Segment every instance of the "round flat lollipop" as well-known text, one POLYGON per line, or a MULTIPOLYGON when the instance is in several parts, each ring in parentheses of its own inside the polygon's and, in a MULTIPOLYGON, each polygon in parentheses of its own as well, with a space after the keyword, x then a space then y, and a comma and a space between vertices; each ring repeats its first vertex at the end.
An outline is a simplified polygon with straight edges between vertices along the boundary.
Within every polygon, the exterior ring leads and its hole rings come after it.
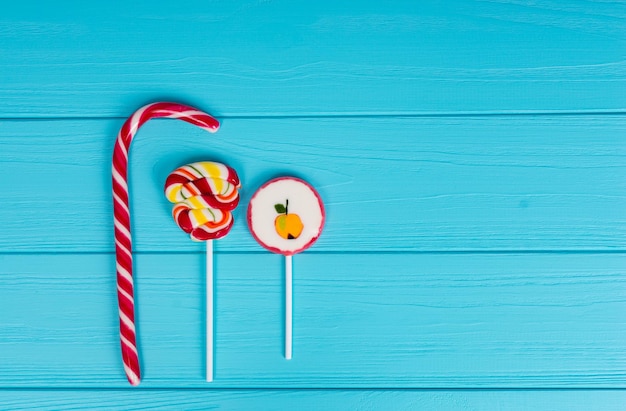
POLYGON ((271 251, 285 256, 285 359, 292 359, 292 303, 293 283, 292 256, 308 248, 318 239, 324 226, 325 214, 323 203, 317 191, 308 183, 300 179, 292 177, 281 177, 269 181, 259 188, 250 201, 247 217, 250 230, 255 239, 264 247, 271 251))
POLYGON ((309 183, 294 177, 281 177, 269 181, 259 188, 250 201, 247 217, 250 230, 255 239, 264 247, 272 252, 289 256, 299 253, 312 245, 317 239, 322 231, 325 219, 325 213, 322 201, 316 190, 309 183))

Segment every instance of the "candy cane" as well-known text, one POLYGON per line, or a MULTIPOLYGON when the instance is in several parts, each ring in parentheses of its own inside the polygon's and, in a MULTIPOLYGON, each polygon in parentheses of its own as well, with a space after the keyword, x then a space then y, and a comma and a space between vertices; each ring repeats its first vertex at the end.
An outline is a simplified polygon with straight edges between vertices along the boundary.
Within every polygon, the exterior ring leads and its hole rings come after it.
POLYGON ((219 123, 216 119, 205 113, 192 107, 176 103, 158 102, 142 107, 126 120, 118 134, 114 149, 112 167, 113 202, 116 257, 117 287, 118 294, 120 329, 120 340, 123 363, 126 375, 131 385, 139 385, 141 377, 136 338, 134 307, 134 294, 132 256, 132 243, 128 189, 128 154, 131 143, 139 128, 150 119, 159 117, 179 119, 195 125, 211 132, 216 132, 219 127, 219 123))

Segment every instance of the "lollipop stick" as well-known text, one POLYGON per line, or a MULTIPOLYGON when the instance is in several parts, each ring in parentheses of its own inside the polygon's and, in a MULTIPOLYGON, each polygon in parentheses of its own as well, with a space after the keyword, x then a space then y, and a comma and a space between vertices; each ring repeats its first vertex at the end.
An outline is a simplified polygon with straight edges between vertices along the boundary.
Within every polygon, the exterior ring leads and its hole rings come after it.
POLYGON ((213 382, 213 370, 214 334, 213 326, 214 320, 213 308, 214 306, 214 298, 213 285, 214 281, 213 276, 213 241, 209 239, 206 243, 206 382, 213 382))
POLYGON ((292 290, 293 286, 292 265, 292 255, 285 256, 286 277, 285 278, 286 289, 285 296, 286 294, 285 307, 285 358, 288 360, 292 359, 292 290))

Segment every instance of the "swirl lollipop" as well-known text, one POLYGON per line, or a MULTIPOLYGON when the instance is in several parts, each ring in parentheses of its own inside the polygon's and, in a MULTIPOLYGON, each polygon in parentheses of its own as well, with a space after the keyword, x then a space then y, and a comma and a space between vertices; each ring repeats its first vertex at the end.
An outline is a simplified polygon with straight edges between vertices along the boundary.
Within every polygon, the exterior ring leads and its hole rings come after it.
POLYGON ((175 222, 185 232, 189 234, 192 240, 206 242, 206 267, 207 317, 206 321, 207 341, 206 361, 207 365, 207 381, 213 381, 213 304, 213 249, 212 240, 221 238, 227 234, 233 225, 233 218, 231 212, 238 205, 240 181, 234 169, 220 163, 206 161, 189 164, 181 167, 172 172, 168 177, 165 184, 165 195, 168 200, 175 204, 172 211, 175 222))
POLYGON ((247 214, 248 224, 250 231, 259 244, 271 251, 285 256, 286 291, 285 296, 285 359, 292 359, 292 290, 293 286, 292 261, 292 256, 308 248, 317 240, 323 229, 325 214, 323 203, 318 193, 311 185, 300 179, 292 177, 281 177, 269 181, 259 188, 250 201, 247 214))

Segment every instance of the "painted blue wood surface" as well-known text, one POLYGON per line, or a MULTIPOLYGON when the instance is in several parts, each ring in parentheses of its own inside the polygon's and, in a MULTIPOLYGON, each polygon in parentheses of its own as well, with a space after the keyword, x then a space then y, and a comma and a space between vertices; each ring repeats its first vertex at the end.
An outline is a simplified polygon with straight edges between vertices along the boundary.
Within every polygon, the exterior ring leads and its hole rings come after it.
POLYGON ((35 1, 6 3, 0 13, 0 319, 0 409, 390 409, 530 409, 621 410, 626 402, 626 62, 626 4, 602 1, 487 1, 295 2, 275 1, 125 3, 101 5, 35 1), (114 137, 126 116, 143 103, 163 99, 192 103, 220 117, 224 126, 215 136, 175 121, 152 121, 142 130, 131 152, 131 195, 137 254, 138 322, 145 380, 139 389, 127 387, 120 361, 117 335, 109 163, 114 137), (208 158, 228 162, 241 173, 244 199, 232 233, 216 245, 217 333, 216 383, 203 383, 203 252, 175 227, 160 189, 168 172, 184 162, 208 158), (327 229, 314 248, 295 258, 295 357, 290 363, 282 360, 282 260, 254 244, 241 218, 250 195, 267 178, 286 173, 305 177, 317 187, 327 203, 327 229))
MULTIPOLYGON (((261 254, 221 254, 216 257, 217 299, 216 380, 209 387, 327 388, 522 387, 624 387, 626 323, 625 257, 620 254, 378 254, 304 254, 294 257, 294 360, 282 359, 282 257, 265 253, 261 254)), ((113 255, 72 254, 68 255, 4 255, 0 261, 0 286, 3 290, 4 333, 0 337, 0 385, 7 387, 128 387, 120 365, 114 278, 109 274, 114 267, 113 255), (36 304, 21 308, 22 301, 36 300, 36 304)), ((138 319, 145 388, 204 387, 203 310, 203 256, 198 254, 138 255, 136 260, 138 319)))
POLYGON ((371 114, 530 111, 624 111, 626 104, 625 56, 626 50, 626 6, 621 2, 554 0, 548 2, 516 1, 348 1, 293 2, 288 0, 219 2, 186 1, 184 6, 167 1, 106 3, 77 6, 74 1, 11 2, 0 13, 0 115, 4 117, 125 117, 138 106, 156 98, 180 99, 203 106, 218 116, 260 115, 371 114))
POLYGON ((374 411, 388 409, 401 411, 422 410, 439 410, 456 411, 501 409, 515 411, 545 409, 562 409, 572 411, 622 411, 626 402, 626 396, 623 391, 582 390, 572 391, 558 391, 544 390, 540 391, 466 390, 451 391, 407 390, 252 390, 223 391, 201 390, 109 390, 104 392, 91 390, 37 391, 7 391, 3 393, 5 400, 3 410, 10 411, 29 409, 35 402, 37 411, 55 411, 61 409, 84 409, 86 403, 91 410, 165 410, 178 411, 182 409, 190 411, 219 409, 227 411, 250 410, 266 411, 283 410, 317 411, 322 410, 355 410, 374 411))
MULTIPOLYGON (((136 251, 199 251, 199 247, 171 222, 171 205, 163 196, 163 184, 169 172, 183 164, 201 159, 214 159, 226 162, 238 170, 242 180, 242 205, 234 214, 237 222, 231 234, 217 244, 218 250, 263 252, 245 227, 245 205, 253 192, 266 180, 281 174, 295 174, 307 179, 318 188, 328 208, 327 228, 311 252, 369 251, 566 250, 618 250, 626 248, 626 161, 626 116, 508 116, 424 118, 310 119, 227 119, 221 131, 214 135, 177 121, 154 121, 141 130, 131 151, 131 197, 136 251)), ((113 252, 110 169, 111 141, 122 120, 0 121, 4 134, 0 138, 3 149, 1 184, 12 189, 0 191, 0 213, 14 217, 5 221, 7 235, 0 239, 0 247, 6 251, 30 252, 47 251, 113 252), (42 158, 41 166, 33 167, 33 158, 42 158), (13 184, 15 174, 20 176, 20 185, 13 184), (37 224, 22 223, 33 219, 37 224)))

